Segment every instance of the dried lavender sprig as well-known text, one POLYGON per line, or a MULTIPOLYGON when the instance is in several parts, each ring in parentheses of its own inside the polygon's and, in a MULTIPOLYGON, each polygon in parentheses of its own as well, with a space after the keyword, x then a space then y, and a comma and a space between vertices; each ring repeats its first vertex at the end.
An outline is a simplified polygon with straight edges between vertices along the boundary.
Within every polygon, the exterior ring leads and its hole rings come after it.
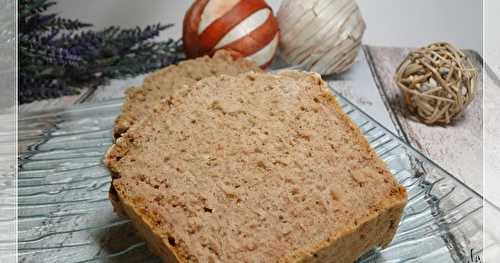
POLYGON ((78 20, 74 19, 69 19, 57 17, 53 18, 55 19, 50 19, 46 25, 47 27, 52 29, 69 30, 76 30, 92 26, 92 24, 82 22, 78 20))
POLYGON ((48 2, 48 0, 19 0, 18 5, 19 8, 18 13, 19 18, 28 17, 31 15, 35 15, 45 11, 50 7, 56 4, 55 2, 48 2))
POLYGON ((56 14, 40 15, 37 14, 30 17, 24 21, 20 21, 19 26, 21 32, 27 34, 32 32, 36 32, 50 30, 65 30, 69 31, 73 30, 77 30, 91 26, 91 24, 85 23, 80 21, 76 19, 68 19, 57 17, 56 14))
POLYGON ((184 58, 180 41, 151 42, 151 39, 159 35, 160 31, 172 26, 158 24, 143 28, 122 29, 118 27, 111 27, 101 31, 76 31, 90 25, 79 21, 61 18, 53 14, 41 14, 55 3, 45 0, 20 0, 19 13, 19 37, 20 99, 21 103, 28 102, 37 99, 72 94, 78 91, 79 86, 102 84, 110 78, 117 78, 141 74, 178 61, 184 58))
POLYGON ((168 46, 166 43, 149 43, 136 49, 124 56, 119 54, 100 58, 91 62, 85 68, 79 70, 85 70, 85 74, 80 74, 73 77, 72 80, 77 79, 81 76, 96 75, 105 78, 116 78, 136 75, 169 65, 178 61, 184 57, 172 52, 172 50, 180 50, 179 46, 180 42, 171 41, 168 46))
POLYGON ((124 30, 119 27, 109 27, 99 32, 91 31, 85 31, 75 34, 62 34, 58 41, 58 45, 65 47, 71 47, 76 48, 81 52, 88 50, 93 50, 100 49, 104 47, 109 48, 116 48, 121 50, 133 47, 133 46, 144 42, 159 35, 160 32, 172 26, 172 24, 163 25, 158 24, 153 26, 148 26, 144 29, 137 28, 124 30))
POLYGON ((20 32, 19 31, 18 37, 19 41, 24 44, 27 45, 37 44, 38 45, 46 45, 51 44, 56 37, 59 33, 59 30, 55 29, 49 31, 37 34, 27 34, 20 32))
POLYGON ((19 103, 23 104, 24 103, 32 102, 36 99, 45 99, 69 95, 73 95, 79 92, 77 89, 69 89, 56 80, 46 79, 36 79, 29 75, 24 73, 19 73, 19 86, 37 86, 37 89, 19 89, 19 103))
POLYGON ((36 42, 32 42, 26 45, 20 45, 19 49, 22 55, 21 59, 28 58, 33 58, 32 63, 36 64, 41 61, 47 64, 52 65, 82 66, 85 62, 81 57, 73 54, 66 49, 55 46, 49 45, 44 45, 36 42))

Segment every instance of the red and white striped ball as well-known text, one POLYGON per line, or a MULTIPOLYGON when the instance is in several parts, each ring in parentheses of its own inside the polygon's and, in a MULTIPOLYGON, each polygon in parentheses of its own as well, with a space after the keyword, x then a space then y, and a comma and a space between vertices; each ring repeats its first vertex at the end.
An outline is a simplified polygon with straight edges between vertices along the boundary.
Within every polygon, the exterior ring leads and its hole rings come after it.
POLYGON ((184 19, 183 32, 183 42, 186 55, 191 58, 213 53, 219 49, 224 49, 232 51, 234 56, 239 57, 245 57, 254 61, 263 68, 270 64, 273 58, 279 43, 279 30, 277 21, 273 14, 271 7, 267 5, 264 0, 196 0, 187 12, 184 19))

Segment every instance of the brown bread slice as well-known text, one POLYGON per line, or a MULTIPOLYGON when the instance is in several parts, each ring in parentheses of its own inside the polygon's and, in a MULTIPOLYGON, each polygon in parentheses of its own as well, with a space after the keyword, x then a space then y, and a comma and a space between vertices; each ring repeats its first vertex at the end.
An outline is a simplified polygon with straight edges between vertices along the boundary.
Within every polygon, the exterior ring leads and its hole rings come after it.
POLYGON ((180 95, 170 104, 139 125, 132 127, 108 151, 106 163, 113 173, 112 187, 110 195, 116 209, 129 216, 147 241, 150 248, 166 262, 325 262, 350 263, 370 248, 387 246, 394 235, 407 199, 406 192, 395 180, 352 122, 341 110, 326 85, 317 74, 292 71, 284 71, 278 74, 248 73, 237 76, 222 76, 203 79, 193 86, 190 93, 180 95))
POLYGON ((214 54, 212 58, 207 56, 181 62, 177 65, 172 65, 152 73, 146 77, 142 86, 130 88, 126 92, 126 99, 122 108, 122 114, 116 119, 113 131, 113 136, 117 138, 131 126, 135 123, 150 115, 158 105, 161 100, 169 98, 174 90, 189 88, 199 80, 206 77, 215 76, 222 74, 231 75, 236 75, 240 73, 251 71, 262 71, 255 63, 245 59, 234 59, 228 51, 220 50, 214 54))

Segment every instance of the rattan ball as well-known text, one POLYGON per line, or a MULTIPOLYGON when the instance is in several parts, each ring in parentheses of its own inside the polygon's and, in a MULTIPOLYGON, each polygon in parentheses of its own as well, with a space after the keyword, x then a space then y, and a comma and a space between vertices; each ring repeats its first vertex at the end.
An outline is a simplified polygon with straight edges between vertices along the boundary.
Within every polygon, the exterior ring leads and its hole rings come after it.
POLYGON ((474 97, 478 74, 477 71, 464 53, 449 43, 435 43, 425 47, 421 48, 409 54, 396 71, 395 80, 402 93, 409 111, 413 113, 418 119, 427 124, 448 124, 453 120, 462 115, 465 109, 470 103, 474 97))

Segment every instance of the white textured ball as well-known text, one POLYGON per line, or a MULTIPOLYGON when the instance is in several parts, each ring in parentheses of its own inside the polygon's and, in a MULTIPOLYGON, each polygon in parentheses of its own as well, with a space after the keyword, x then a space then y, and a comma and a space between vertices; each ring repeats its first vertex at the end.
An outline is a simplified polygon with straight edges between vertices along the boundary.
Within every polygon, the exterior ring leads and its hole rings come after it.
POLYGON ((280 44, 281 54, 285 61, 294 65, 301 65, 306 69, 323 75, 343 72, 350 68, 354 62, 361 44, 362 37, 366 27, 357 4, 354 0, 316 0, 312 1, 294 0, 283 0, 277 16, 281 34, 280 44))
POLYGON ((278 24, 271 8, 264 0, 196 0, 187 12, 184 19, 183 32, 183 42, 185 51, 188 57, 192 58, 204 55, 211 54, 220 49, 225 49, 231 51, 236 56, 245 57, 256 62, 256 64, 264 68, 271 63, 277 49, 279 40, 279 31, 278 24))

